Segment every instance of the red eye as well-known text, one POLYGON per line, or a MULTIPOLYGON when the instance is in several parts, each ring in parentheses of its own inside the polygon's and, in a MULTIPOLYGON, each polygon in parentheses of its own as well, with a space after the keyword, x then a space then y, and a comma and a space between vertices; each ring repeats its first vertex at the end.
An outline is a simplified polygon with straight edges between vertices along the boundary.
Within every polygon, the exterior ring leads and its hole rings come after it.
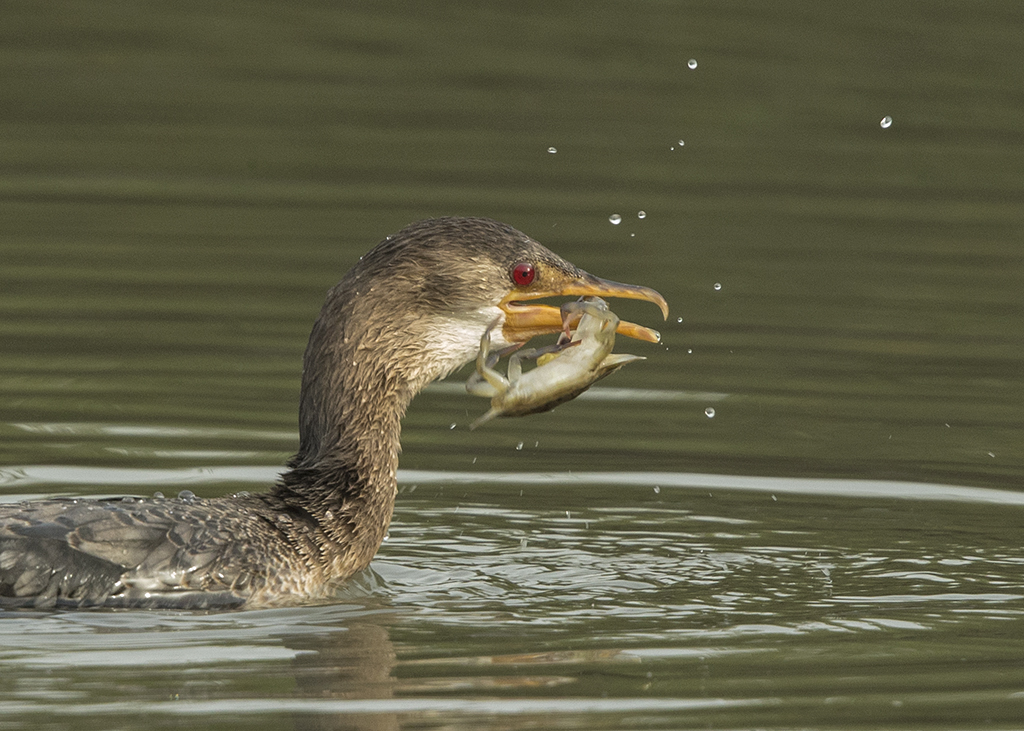
POLYGON ((512 274, 512 278, 515 283, 520 286, 526 286, 530 284, 534 281, 536 274, 534 266, 527 262, 520 262, 513 267, 512 274))

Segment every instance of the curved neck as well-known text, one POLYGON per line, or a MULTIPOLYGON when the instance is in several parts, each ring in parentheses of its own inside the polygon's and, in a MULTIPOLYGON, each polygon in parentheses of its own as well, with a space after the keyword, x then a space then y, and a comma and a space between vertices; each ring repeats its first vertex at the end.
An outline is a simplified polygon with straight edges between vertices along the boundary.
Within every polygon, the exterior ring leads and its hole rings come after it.
POLYGON ((304 357, 299 416, 300 447, 292 461, 295 466, 311 467, 317 464, 340 465, 363 472, 376 471, 388 463, 397 462, 401 420, 414 394, 400 368, 401 339, 394 330, 360 306, 357 291, 354 298, 343 286, 344 280, 330 294, 312 330, 304 357))
POLYGON ((400 421, 415 392, 398 365, 397 351, 401 339, 384 330, 380 320, 366 315, 342 284, 331 292, 311 333, 304 359, 299 419, 300 447, 273 493, 276 500, 306 515, 326 537, 328 543, 319 547, 324 562, 335 575, 348 574, 367 565, 387 533, 397 492, 396 475, 400 445, 400 421))
MULTIPOLYGON (((400 421, 415 394, 433 380, 444 375, 476 355, 480 333, 494 314, 481 312, 476 323, 453 328, 451 314, 430 314, 400 287, 378 281, 357 264, 330 293, 313 328, 304 358, 299 421, 300 446, 273 495, 282 504, 306 513, 330 542, 318 548, 326 562, 357 569, 367 565, 387 532, 397 492, 396 475, 400 445, 400 421), (437 333, 454 330, 458 337, 439 337, 437 333)), ((333 568, 334 576, 343 569, 333 568)))

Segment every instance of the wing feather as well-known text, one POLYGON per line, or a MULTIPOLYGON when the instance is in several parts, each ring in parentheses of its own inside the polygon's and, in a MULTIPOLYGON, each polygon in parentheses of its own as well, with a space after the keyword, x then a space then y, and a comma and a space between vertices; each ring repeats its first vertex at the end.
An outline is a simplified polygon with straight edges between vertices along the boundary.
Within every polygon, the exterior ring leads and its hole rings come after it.
POLYGON ((249 595, 261 588, 273 572, 288 570, 302 572, 301 561, 289 552, 274 524, 258 507, 220 500, 49 500, 0 505, 0 605, 48 607, 69 605, 148 606, 229 606, 243 603, 249 595), (264 556, 256 548, 268 545, 269 540, 281 545, 284 555, 264 556))

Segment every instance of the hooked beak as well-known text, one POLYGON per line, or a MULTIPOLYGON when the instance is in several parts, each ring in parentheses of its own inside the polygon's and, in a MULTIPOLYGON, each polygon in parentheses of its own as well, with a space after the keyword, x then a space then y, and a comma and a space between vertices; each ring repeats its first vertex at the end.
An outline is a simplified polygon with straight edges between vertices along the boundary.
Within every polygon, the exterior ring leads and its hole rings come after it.
MULTIPOLYGON (((604 298, 614 297, 644 300, 657 304, 666 320, 668 316, 668 304, 661 294, 650 288, 605 280, 583 272, 580 276, 571 279, 567 278, 535 289, 512 291, 497 304, 505 313, 503 335, 506 342, 524 342, 535 336, 554 333, 564 330, 561 308, 542 304, 527 304, 523 301, 543 298, 569 296, 596 296, 604 298)), ((615 332, 629 337, 654 343, 660 342, 660 335, 656 330, 621 320, 615 332)))

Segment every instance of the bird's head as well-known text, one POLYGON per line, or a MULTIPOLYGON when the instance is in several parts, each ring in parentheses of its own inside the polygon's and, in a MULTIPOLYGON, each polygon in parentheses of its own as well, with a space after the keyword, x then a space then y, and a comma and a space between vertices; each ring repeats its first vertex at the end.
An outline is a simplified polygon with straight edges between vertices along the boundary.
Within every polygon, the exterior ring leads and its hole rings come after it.
MULTIPOLYGON (((387 238, 360 259, 329 294, 312 332, 305 356, 300 413, 301 455, 319 454, 331 445, 345 442, 342 433, 353 428, 372 432, 369 421, 378 417, 393 420, 394 429, 409 400, 428 383, 443 376, 476 356, 482 335, 497 321, 490 338, 494 348, 524 342, 535 336, 559 332, 563 326, 560 308, 539 300, 590 295, 639 299, 656 303, 667 318, 668 308, 664 298, 653 289, 607 281, 586 273, 512 227, 489 219, 447 217, 416 222, 387 238)), ((654 342, 660 339, 656 331, 623 321, 616 330, 623 335, 654 342)))
MULTIPOLYGON (((408 341, 408 352, 422 348, 416 357, 424 367, 425 383, 444 375, 476 355, 484 331, 497 320, 492 336, 495 347, 524 342, 535 336, 559 332, 564 325, 559 307, 538 300, 589 295, 647 300, 657 304, 667 318, 667 301, 654 289, 604 280, 585 272, 511 226, 487 219, 447 217, 416 222, 381 242, 356 265, 339 286, 347 291, 353 313, 368 327, 365 335, 376 337, 382 324, 392 323, 391 336, 398 342, 408 341)), ((618 333, 655 343, 660 338, 655 330, 622 321, 618 333)))

